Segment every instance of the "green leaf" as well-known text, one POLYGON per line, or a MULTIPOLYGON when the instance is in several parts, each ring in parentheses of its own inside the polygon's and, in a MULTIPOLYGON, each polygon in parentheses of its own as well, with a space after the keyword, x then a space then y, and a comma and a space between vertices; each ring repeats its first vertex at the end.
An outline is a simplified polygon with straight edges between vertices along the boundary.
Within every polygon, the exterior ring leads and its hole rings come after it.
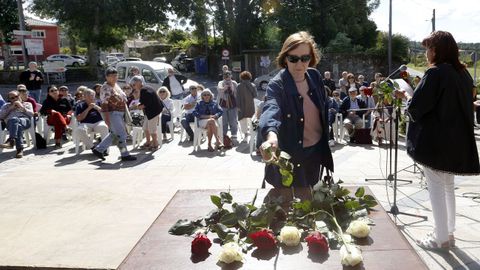
POLYGON ((221 192, 220 195, 222 204, 223 203, 231 204, 232 203, 232 199, 233 199, 230 193, 226 192, 221 192))
POLYGON ((235 213, 229 213, 221 217, 220 222, 221 223, 222 223, 228 227, 232 227, 236 225, 238 221, 237 216, 235 213))
POLYGON ((213 224, 212 230, 217 234, 219 238, 223 240, 227 235, 229 233, 229 229, 223 224, 222 223, 218 223, 214 225, 213 224))
POLYGON ((222 208, 223 205, 221 201, 221 198, 215 195, 211 195, 210 198, 213 204, 215 204, 218 208, 222 208))
POLYGON ((353 201, 353 200, 351 201, 347 201, 345 204, 345 206, 347 209, 354 210, 360 209, 361 207, 360 203, 357 201, 353 201))
POLYGON ((180 219, 169 229, 169 233, 173 235, 192 235, 198 228, 193 223, 193 222, 186 219, 180 219))
POLYGON ((284 169, 280 169, 280 173, 282 176, 282 185, 286 187, 290 187, 293 182, 293 176, 290 171, 284 169))
POLYGON ((250 212, 247 206, 245 205, 236 205, 233 209, 233 211, 236 215, 238 220, 243 220, 247 219, 248 216, 250 212))
POLYGON ((227 233, 227 234, 223 240, 224 240, 225 243, 234 241, 234 239, 236 235, 235 233, 227 233))
POLYGON ((344 188, 339 188, 335 193, 335 197, 343 197, 348 195, 349 193, 350 195, 350 191, 348 189, 344 188))
POLYGON ((363 187, 359 187, 355 193, 355 196, 358 198, 363 197, 365 193, 365 188, 363 187))

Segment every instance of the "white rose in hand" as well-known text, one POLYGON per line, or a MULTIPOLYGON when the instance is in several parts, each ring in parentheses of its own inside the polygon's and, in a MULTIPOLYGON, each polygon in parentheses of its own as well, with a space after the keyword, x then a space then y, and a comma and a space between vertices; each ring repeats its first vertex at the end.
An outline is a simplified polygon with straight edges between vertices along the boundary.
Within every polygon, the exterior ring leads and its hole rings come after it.
POLYGON ((222 250, 219 256, 219 261, 229 264, 236 261, 242 261, 243 259, 243 255, 240 247, 237 243, 233 242, 228 242, 230 243, 227 243, 222 246, 222 250))
POLYGON ((346 231, 348 233, 358 238, 364 238, 368 236, 370 232, 370 227, 367 223, 366 221, 360 220, 356 220, 352 221, 346 231))
POLYGON ((296 227, 292 226, 285 226, 281 229, 280 233, 279 240, 287 246, 292 246, 290 247, 297 246, 300 242, 301 236, 301 232, 296 227))
POLYGON ((350 244, 345 244, 347 245, 343 245, 340 249, 340 253, 341 261, 342 265, 349 266, 354 266, 362 262, 364 260, 363 259, 360 248, 358 246, 350 244))

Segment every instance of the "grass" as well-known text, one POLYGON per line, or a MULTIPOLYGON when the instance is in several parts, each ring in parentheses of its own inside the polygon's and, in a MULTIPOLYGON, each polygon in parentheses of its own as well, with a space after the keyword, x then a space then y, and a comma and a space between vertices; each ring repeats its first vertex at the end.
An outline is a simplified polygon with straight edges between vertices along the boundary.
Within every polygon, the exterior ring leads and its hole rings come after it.
MULTIPOLYGON (((408 66, 408 67, 416 70, 424 73, 427 68, 426 66, 416 66, 412 63, 410 63, 406 65, 408 66)), ((476 85, 480 85, 480 63, 477 63, 478 67, 477 68, 477 72, 476 85)), ((467 69, 472 77, 473 79, 474 75, 474 67, 467 67, 467 69)), ((480 95, 480 88, 479 90, 478 89, 480 95)))

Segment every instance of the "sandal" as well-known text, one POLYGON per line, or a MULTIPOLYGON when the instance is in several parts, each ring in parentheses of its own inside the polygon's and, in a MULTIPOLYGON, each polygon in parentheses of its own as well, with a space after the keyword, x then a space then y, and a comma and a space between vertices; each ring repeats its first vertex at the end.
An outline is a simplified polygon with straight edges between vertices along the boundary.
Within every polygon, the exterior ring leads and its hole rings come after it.
MULTIPOLYGON (((449 240, 449 243, 450 247, 455 247, 455 238, 453 234, 449 234, 448 236, 449 240)), ((434 236, 434 232, 430 232, 426 234, 428 235, 427 236, 435 237, 434 236)))
POLYGON ((215 146, 216 144, 216 149, 221 150, 225 149, 224 148, 224 145, 222 143, 216 142, 215 146))
POLYGON ((145 143, 139 148, 144 149, 148 149, 152 146, 150 144, 146 143, 145 143))
POLYGON ((426 250, 441 251, 448 251, 450 247, 450 241, 448 241, 444 242, 439 245, 436 240, 433 233, 431 233, 426 235, 426 237, 420 240, 415 241, 418 246, 426 250))
POLYGON ((215 151, 212 146, 209 145, 208 148, 209 153, 210 152, 214 152, 215 151))
POLYGON ((153 145, 147 148, 149 149, 147 150, 154 151, 158 150, 159 146, 160 145, 153 145))

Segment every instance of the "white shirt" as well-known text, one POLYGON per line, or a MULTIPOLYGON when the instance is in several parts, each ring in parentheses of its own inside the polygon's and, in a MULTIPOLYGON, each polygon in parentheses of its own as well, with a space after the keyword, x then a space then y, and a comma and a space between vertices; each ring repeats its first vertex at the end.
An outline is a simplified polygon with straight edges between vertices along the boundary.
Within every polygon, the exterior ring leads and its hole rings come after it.
MULTIPOLYGON (((183 100, 183 104, 189 104, 194 102, 198 102, 200 99, 200 93, 199 94, 198 92, 196 97, 193 97, 191 94, 184 98, 183 100)), ((194 112, 195 106, 188 110, 185 110, 185 113, 190 114, 194 112)))
POLYGON ((355 109, 360 109, 356 98, 353 100, 350 99, 350 109, 354 110, 355 109))
POLYGON ((162 100, 162 102, 164 106, 163 112, 162 113, 166 115, 171 115, 174 111, 174 107, 173 100, 170 98, 166 98, 162 100))
POLYGON ((183 87, 180 83, 176 78, 175 76, 170 76, 169 79, 171 94, 172 95, 178 95, 183 93, 183 87))

